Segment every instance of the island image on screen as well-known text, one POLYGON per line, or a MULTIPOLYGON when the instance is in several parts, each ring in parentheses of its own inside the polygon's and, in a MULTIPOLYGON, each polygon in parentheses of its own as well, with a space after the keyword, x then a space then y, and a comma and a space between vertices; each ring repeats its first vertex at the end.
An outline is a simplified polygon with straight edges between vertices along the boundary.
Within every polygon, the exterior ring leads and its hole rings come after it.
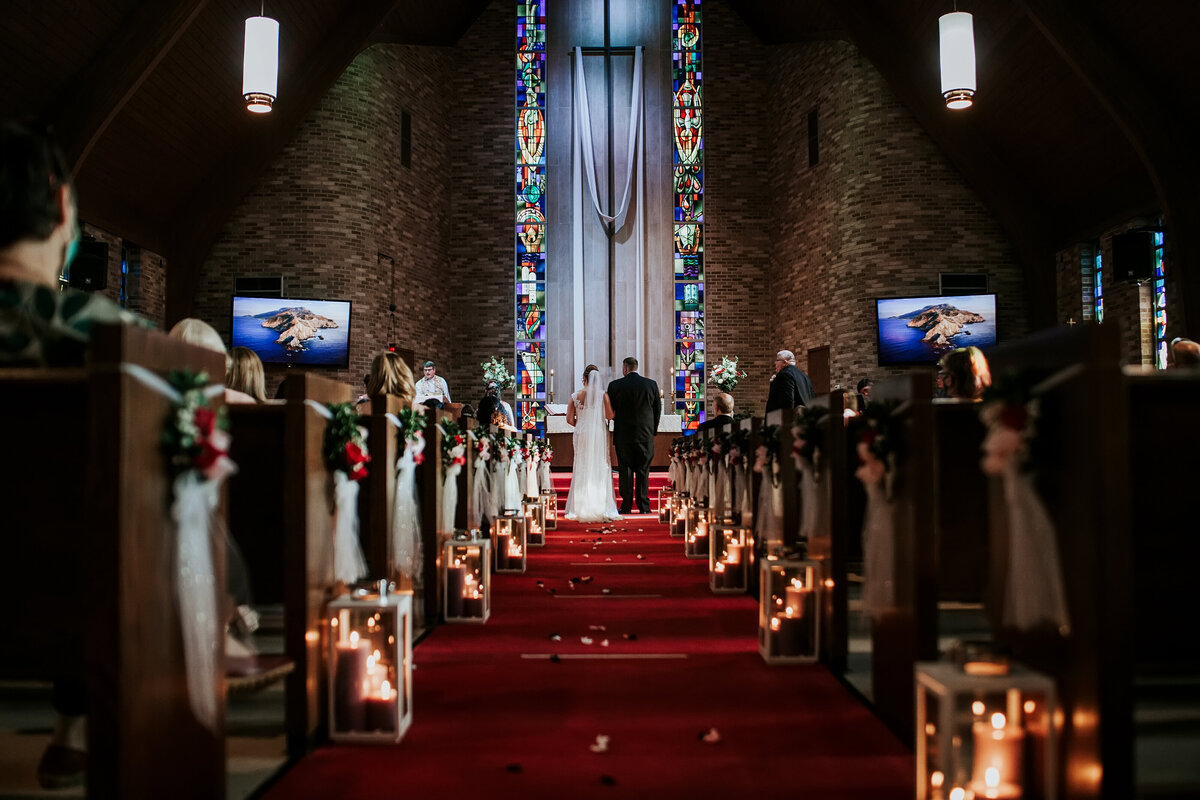
POLYGON ((246 347, 254 351, 265 364, 275 364, 344 367, 348 366, 351 305, 350 301, 283 298, 234 297, 233 302, 232 327, 232 346, 246 347))
POLYGON ((881 366, 936 363, 945 353, 955 348, 971 346, 986 349, 996 345, 996 294, 887 298, 876 299, 876 308, 879 360, 881 366))

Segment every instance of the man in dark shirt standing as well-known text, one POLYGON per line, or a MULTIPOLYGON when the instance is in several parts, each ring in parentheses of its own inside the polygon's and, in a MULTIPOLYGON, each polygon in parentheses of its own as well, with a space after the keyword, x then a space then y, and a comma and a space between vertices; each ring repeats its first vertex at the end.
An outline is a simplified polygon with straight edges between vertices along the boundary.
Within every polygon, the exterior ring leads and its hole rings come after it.
POLYGON ((790 409, 808 404, 815 395, 811 381, 807 375, 796 366, 794 354, 788 350, 782 350, 777 353, 774 365, 776 371, 771 383, 766 408, 766 412, 784 408, 790 409))
POLYGON ((607 391, 614 413, 613 443, 617 454, 621 503, 620 514, 631 514, 635 494, 639 512, 645 514, 651 512, 648 488, 649 469, 654 453, 654 437, 658 427, 661 411, 658 386, 655 382, 638 374, 638 360, 632 356, 623 360, 623 377, 610 383, 607 391))

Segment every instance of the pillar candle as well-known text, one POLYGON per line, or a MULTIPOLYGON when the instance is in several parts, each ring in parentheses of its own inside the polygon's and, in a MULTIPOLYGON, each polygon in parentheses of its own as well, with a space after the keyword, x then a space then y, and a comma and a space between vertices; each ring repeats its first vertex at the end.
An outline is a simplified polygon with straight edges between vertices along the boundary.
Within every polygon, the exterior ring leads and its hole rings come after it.
POLYGON ((445 614, 446 618, 459 618, 463 616, 463 596, 466 573, 466 567, 461 565, 451 565, 447 567, 446 580, 446 603, 445 614))
POLYGON ((991 800, 1011 800, 1022 797, 1021 787, 1016 783, 1020 778, 1024 733, 1019 728, 1006 726, 1006 720, 1003 714, 995 714, 991 721, 976 721, 973 726, 974 752, 974 766, 970 788, 974 791, 976 797, 991 800))
POLYGON ((368 677, 366 669, 368 654, 366 645, 355 638, 351 641, 338 642, 335 649, 335 680, 334 687, 335 729, 339 731, 355 731, 362 730, 365 722, 364 682, 368 677))

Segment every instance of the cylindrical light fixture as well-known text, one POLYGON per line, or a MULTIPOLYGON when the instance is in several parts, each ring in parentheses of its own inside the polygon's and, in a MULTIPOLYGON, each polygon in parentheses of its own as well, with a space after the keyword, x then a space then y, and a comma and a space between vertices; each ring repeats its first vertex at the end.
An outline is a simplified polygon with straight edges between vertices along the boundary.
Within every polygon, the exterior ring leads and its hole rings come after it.
POLYGON ((243 80, 243 94, 247 109, 254 113, 269 113, 277 96, 279 36, 279 22, 263 15, 246 19, 243 80))
POLYGON ((972 14, 956 11, 939 17, 940 58, 941 72, 941 90, 949 109, 963 109, 971 106, 976 89, 975 53, 972 14))

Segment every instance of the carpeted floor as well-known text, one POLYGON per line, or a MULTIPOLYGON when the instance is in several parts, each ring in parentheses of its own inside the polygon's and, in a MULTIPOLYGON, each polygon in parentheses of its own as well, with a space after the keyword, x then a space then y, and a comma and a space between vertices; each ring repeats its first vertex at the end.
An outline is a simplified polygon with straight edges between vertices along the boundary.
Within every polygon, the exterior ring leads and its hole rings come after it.
POLYGON ((527 574, 494 576, 492 618, 485 626, 442 625, 417 647, 413 725, 399 746, 324 746, 297 764, 267 793, 269 798, 450 798, 473 797, 572 798, 611 797, 648 798, 909 798, 913 776, 912 756, 838 682, 819 666, 766 666, 756 649, 756 607, 748 597, 713 596, 707 587, 707 562, 684 560, 682 540, 670 538, 655 516, 632 516, 599 533, 601 526, 564 523, 548 534, 546 547, 532 549, 527 574), (607 752, 593 752, 598 735, 608 737, 607 752), (712 728, 720 741, 700 740, 712 728))

